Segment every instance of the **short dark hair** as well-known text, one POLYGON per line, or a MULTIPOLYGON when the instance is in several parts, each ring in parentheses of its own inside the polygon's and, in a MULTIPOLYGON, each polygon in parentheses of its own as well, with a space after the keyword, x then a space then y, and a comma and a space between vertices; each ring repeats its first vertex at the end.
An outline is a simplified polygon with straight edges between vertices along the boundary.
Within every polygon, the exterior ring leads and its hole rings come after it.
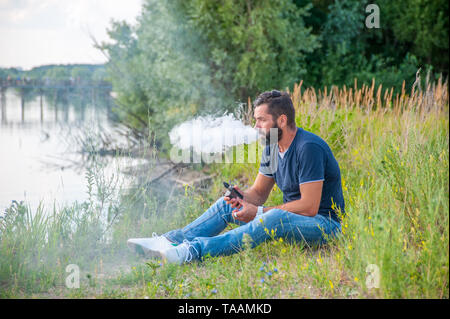
POLYGON ((292 100, 287 92, 281 92, 277 90, 262 92, 256 99, 254 103, 255 108, 260 105, 264 104, 268 104, 268 113, 272 115, 273 120, 276 121, 280 115, 285 114, 287 118, 287 125, 292 128, 296 127, 295 118, 295 111, 292 100))

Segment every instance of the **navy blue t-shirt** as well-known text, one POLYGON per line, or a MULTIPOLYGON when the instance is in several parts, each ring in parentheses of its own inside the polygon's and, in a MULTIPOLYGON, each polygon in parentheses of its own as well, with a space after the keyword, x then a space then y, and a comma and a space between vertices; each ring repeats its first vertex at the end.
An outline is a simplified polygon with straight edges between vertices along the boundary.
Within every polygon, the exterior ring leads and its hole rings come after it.
POLYGON ((282 157, 279 155, 278 144, 267 145, 264 150, 259 171, 263 175, 274 178, 277 185, 283 193, 283 199, 284 203, 300 199, 301 195, 299 185, 310 182, 319 181, 323 181, 322 195, 318 213, 339 220, 332 208, 333 202, 344 214, 345 210, 345 205, 342 190, 340 168, 329 146, 323 139, 316 135, 301 128, 297 128, 297 133, 291 144, 282 157))

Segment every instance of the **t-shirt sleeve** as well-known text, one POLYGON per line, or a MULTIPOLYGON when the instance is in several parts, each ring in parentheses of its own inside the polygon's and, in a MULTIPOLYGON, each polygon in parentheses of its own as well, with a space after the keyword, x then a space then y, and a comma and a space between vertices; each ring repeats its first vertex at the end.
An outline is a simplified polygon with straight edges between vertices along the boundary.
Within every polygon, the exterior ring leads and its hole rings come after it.
POLYGON ((267 177, 274 178, 273 174, 264 172, 264 171, 265 170, 260 168, 259 173, 267 177))
POLYGON ((314 143, 306 143, 303 147, 300 153, 299 158, 299 183, 300 185, 305 183, 319 181, 323 181, 325 174, 325 153, 323 149, 318 145, 314 143))

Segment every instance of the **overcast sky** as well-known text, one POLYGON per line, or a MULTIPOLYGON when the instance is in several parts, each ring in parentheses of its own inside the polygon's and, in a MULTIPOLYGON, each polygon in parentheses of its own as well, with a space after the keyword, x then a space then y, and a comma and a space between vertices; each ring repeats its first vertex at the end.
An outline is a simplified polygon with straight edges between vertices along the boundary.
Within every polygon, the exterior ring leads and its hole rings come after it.
POLYGON ((48 64, 103 63, 106 59, 93 45, 89 36, 89 32, 99 41, 107 40, 106 28, 110 26, 110 19, 125 20, 133 24, 140 11, 143 0, 0 0, 0 67, 21 67, 26 70, 36 66, 48 64))

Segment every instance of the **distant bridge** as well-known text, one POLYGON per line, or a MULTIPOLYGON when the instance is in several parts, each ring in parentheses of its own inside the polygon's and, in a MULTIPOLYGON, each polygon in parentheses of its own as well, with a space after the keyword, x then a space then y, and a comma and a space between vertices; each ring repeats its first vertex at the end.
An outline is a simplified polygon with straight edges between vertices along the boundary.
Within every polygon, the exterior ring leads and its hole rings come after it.
POLYGON ((30 80, 22 79, 18 80, 6 79, 0 79, 0 87, 2 91, 6 90, 7 88, 40 89, 104 89, 111 90, 112 86, 109 82, 103 81, 98 81, 62 80, 58 81, 52 80, 30 80))
MULTIPOLYGON (((36 97, 40 97, 39 101, 40 111, 40 123, 44 123, 44 108, 43 97, 46 93, 45 90, 63 90, 62 94, 69 93, 63 91, 78 90, 88 90, 80 93, 85 94, 90 94, 96 92, 93 90, 106 90, 98 93, 104 93, 110 96, 112 87, 110 83, 103 81, 83 81, 63 80, 59 81, 43 80, 11 79, 5 80, 0 78, 0 125, 6 125, 11 121, 8 121, 6 92, 8 88, 25 89, 35 89, 36 91, 27 92, 24 90, 19 91, 18 95, 20 95, 21 123, 25 123, 25 119, 26 107, 25 108, 27 94, 36 95, 36 97)), ((58 102, 54 106, 54 118, 57 122, 61 112, 59 109, 58 102)), ((63 112, 63 116, 67 118, 68 117, 67 108, 63 112)))

